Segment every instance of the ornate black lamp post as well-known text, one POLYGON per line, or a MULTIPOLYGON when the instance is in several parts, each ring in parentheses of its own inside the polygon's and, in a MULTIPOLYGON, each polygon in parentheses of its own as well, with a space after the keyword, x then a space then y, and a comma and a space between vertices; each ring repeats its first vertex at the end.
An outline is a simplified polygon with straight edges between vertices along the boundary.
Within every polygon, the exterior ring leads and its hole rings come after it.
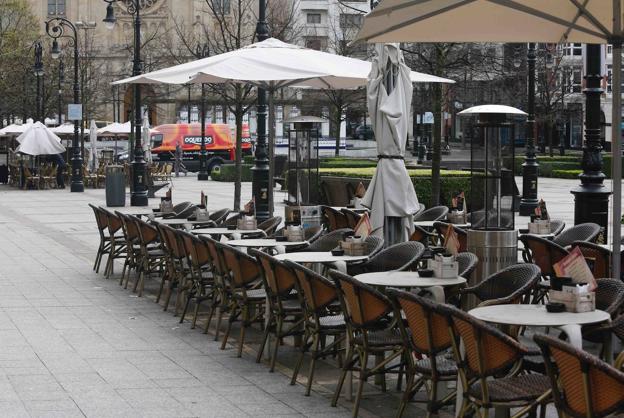
POLYGON ((539 166, 536 158, 535 147, 535 77, 536 47, 535 43, 529 43, 527 57, 528 79, 527 85, 528 89, 528 94, 526 130, 526 142, 525 159, 522 165, 522 173, 523 181, 522 196, 519 207, 519 213, 523 216, 528 216, 533 213, 538 204, 537 194, 538 192, 538 178, 539 166))
POLYGON ((65 80, 65 76, 64 74, 65 68, 63 60, 59 57, 58 76, 58 125, 60 126, 62 123, 62 107, 63 85, 65 80))
MULTIPOLYGON (((205 120, 206 116, 205 101, 205 84, 201 83, 201 100, 200 107, 201 129, 200 164, 198 176, 198 180, 208 180, 209 176, 206 165, 207 161, 205 138, 205 120)), ((206 43, 202 45, 197 44, 195 56, 200 59, 208 57, 210 54, 210 50, 209 45, 206 43)))
MULTIPOLYGON (((73 104, 80 105, 79 53, 77 29, 74 24, 64 18, 57 17, 46 21, 46 31, 49 36, 53 38, 51 53, 52 58, 57 59, 60 57, 61 51, 58 41, 59 38, 68 38, 70 44, 74 50, 74 71, 73 94, 73 104), (70 29, 70 33, 65 32, 70 29)), ((71 182, 71 192, 84 192, 84 187, 82 172, 82 168, 83 160, 80 145, 80 141, 79 132, 82 115, 73 115, 74 123, 74 136, 72 144, 72 156, 71 161, 72 165, 71 182)))
POLYGON ((42 55, 43 52, 41 42, 37 40, 34 45, 34 53, 35 59, 33 68, 34 74, 36 77, 36 120, 41 121, 43 113, 43 103, 41 89, 41 78, 44 74, 42 55))
MULTIPOLYGON (((257 137, 254 166, 252 168, 252 194, 255 204, 257 221, 262 221, 268 219, 270 215, 269 203, 273 198, 269 186, 269 165, 267 145, 266 121, 267 117, 267 99, 265 89, 259 88, 257 90, 258 97, 257 102, 257 137)), ((259 8, 258 21, 256 27, 256 38, 258 42, 268 39, 269 35, 266 20, 266 0, 258 0, 259 8)))
POLYGON ((575 198, 575 211, 574 220, 575 224, 593 222, 598 224, 604 228, 604 237, 607 237, 609 195, 612 193, 604 186, 603 182, 606 176, 602 171, 603 167, 602 149, 601 142, 600 100, 602 92, 601 83, 602 78, 601 69, 601 54, 600 45, 594 44, 587 44, 585 57, 587 70, 585 78, 586 84, 584 91, 586 103, 585 118, 585 137, 581 167, 584 171, 580 176, 581 184, 571 190, 575 198))
MULTIPOLYGON (((134 136, 134 147, 132 167, 133 177, 133 187, 130 200, 132 206, 148 206, 148 197, 146 181, 146 165, 142 143, 142 116, 141 84, 134 84, 134 127, 135 131, 134 136)), ((133 76, 142 74, 141 47, 141 20, 140 13, 143 6, 144 2, 140 0, 103 0, 108 3, 106 16, 103 21, 109 29, 113 29, 116 22, 113 3, 121 2, 125 5, 127 12, 134 17, 134 39, 133 76)))

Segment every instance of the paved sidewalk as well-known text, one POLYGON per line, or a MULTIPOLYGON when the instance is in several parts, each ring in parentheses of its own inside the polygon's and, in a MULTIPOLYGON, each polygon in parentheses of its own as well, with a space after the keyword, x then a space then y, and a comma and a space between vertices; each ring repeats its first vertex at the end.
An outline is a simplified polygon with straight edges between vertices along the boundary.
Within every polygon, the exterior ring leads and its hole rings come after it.
MULTIPOLYGON (((88 202, 103 204, 103 190, 88 190, 83 194, 71 194, 68 190, 19 191, 0 185, 0 367, 0 415, 7 417, 45 416, 50 417, 241 417, 245 416, 316 417, 348 417, 351 413, 344 407, 332 408, 326 396, 315 393, 309 399, 303 396, 304 387, 288 385, 288 379, 280 373, 268 373, 266 365, 235 357, 233 348, 221 352, 217 343, 197 329, 191 330, 188 322, 180 325, 175 317, 148 298, 137 298, 132 292, 119 287, 116 280, 106 280, 92 271, 92 262, 99 238, 88 202)), ((202 186, 189 177, 175 180, 174 199, 199 201, 200 187, 208 193, 211 206, 230 206, 233 193, 232 185, 209 182, 202 186)), ((250 184, 244 184, 243 199, 250 197, 250 184)))

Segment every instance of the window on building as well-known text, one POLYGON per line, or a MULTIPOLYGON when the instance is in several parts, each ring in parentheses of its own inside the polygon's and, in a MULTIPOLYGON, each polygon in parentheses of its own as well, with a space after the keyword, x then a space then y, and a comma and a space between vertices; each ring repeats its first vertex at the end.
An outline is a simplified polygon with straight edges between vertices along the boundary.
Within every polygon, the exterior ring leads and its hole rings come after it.
POLYGON ((321 24, 321 14, 319 13, 307 13, 307 23, 310 24, 321 24))
POLYGON ((570 44, 565 44, 564 49, 564 51, 565 55, 572 56, 582 56, 582 44, 578 43, 568 43, 570 44))
POLYGON ((326 43, 323 38, 317 37, 309 37, 305 39, 305 47, 307 48, 321 51, 325 49, 326 43))
POLYGON ((48 15, 65 15, 65 12, 66 0, 48 0, 48 15))
MULTIPOLYGON (((607 84, 606 88, 608 93, 612 93, 612 77, 613 73, 611 64, 607 64, 607 84)), ((624 91, 624 67, 622 70, 622 76, 621 81, 622 87, 623 85, 622 91, 624 91)))
POLYGON ((213 2, 214 8, 216 13, 222 15, 226 15, 230 14, 231 7, 230 4, 230 0, 213 0, 213 2))
POLYGON ((353 14, 341 13, 340 16, 340 28, 346 28, 361 27, 363 20, 363 14, 353 14))
POLYGON ((580 93, 582 90, 582 70, 580 69, 576 69, 572 72, 572 76, 571 91, 574 93, 580 93))

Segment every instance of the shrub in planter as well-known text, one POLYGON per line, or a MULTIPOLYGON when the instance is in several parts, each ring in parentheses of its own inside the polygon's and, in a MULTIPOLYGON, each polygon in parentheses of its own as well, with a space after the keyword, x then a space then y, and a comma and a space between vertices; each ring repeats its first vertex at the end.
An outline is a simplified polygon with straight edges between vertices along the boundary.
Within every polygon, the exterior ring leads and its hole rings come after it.
MULTIPOLYGON (((235 164, 224 164, 218 168, 213 170, 211 174, 211 179, 216 181, 229 182, 234 182, 236 175, 236 169, 235 164)), ((242 164, 241 181, 246 182, 252 181, 251 168, 254 165, 250 164, 242 164)))

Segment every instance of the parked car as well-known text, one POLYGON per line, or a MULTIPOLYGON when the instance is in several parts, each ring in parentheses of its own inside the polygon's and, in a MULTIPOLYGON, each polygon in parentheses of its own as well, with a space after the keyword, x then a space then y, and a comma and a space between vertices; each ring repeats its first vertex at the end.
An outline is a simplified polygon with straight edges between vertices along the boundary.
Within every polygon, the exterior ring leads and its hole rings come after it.
POLYGON ((374 133, 372 127, 369 125, 361 125, 356 128, 355 133, 355 138, 359 139, 360 140, 374 140, 374 133))

